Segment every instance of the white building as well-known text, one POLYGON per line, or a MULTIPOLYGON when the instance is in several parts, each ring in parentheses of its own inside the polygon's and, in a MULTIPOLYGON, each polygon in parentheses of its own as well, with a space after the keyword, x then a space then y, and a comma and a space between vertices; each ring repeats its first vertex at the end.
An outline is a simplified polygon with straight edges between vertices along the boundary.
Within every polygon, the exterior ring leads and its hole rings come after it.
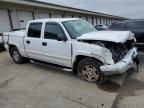
POLYGON ((127 19, 122 17, 117 16, 100 13, 86 10, 78 9, 70 7, 62 6, 49 3, 40 2, 32 0, 0 0, 0 33, 2 32, 9 31, 13 29, 16 29, 25 28, 26 25, 29 20, 44 18, 51 18, 70 17, 78 17, 88 21, 89 22, 94 25, 99 24, 109 24, 113 22, 114 21, 127 19))

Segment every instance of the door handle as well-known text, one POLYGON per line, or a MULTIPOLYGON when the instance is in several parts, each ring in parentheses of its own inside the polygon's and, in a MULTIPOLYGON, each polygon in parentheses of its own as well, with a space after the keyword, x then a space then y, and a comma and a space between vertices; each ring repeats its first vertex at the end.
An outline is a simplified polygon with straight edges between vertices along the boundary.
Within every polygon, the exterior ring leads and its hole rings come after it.
POLYGON ((30 44, 30 41, 28 40, 25 42, 28 44, 30 44))
POLYGON ((47 43, 46 42, 42 42, 42 46, 47 46, 47 43))

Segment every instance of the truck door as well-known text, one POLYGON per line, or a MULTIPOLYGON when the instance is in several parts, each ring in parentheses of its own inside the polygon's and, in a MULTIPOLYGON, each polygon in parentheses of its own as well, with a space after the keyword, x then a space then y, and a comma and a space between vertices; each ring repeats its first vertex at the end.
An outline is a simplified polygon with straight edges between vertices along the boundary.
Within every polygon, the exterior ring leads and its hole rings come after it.
POLYGON ((41 61, 42 57, 41 55, 42 51, 42 47, 41 42, 42 44, 41 36, 42 22, 34 22, 30 23, 28 28, 27 33, 26 35, 28 36, 24 38, 24 42, 26 54, 31 58, 36 59, 40 59, 41 61))
POLYGON ((49 23, 51 22, 45 24, 45 26, 43 36, 43 40, 41 44, 42 46, 43 51, 42 53, 45 58, 46 61, 57 64, 66 66, 71 67, 71 42, 70 40, 64 41, 58 41, 57 38, 58 35, 61 35, 66 37, 66 36, 61 26, 57 23, 49 23))

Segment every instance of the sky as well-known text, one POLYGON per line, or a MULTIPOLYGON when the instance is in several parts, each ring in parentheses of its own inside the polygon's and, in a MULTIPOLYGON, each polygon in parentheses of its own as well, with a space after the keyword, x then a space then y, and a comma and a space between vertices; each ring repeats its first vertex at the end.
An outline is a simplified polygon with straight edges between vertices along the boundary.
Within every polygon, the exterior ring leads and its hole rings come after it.
POLYGON ((144 19, 144 0, 36 0, 38 1, 42 1, 50 3, 58 4, 61 5, 68 6, 72 7, 77 8, 88 10, 99 12, 101 12, 107 14, 122 16, 124 17, 136 19, 144 19))

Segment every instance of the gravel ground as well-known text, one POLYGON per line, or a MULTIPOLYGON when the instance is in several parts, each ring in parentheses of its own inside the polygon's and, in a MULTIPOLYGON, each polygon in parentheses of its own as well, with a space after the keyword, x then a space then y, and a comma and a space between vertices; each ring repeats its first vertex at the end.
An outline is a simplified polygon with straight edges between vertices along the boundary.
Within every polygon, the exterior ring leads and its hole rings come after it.
POLYGON ((112 106, 112 108, 144 108, 144 54, 142 53, 140 53, 140 67, 139 72, 129 72, 126 77, 123 84, 120 89, 118 94, 112 106))
MULTIPOLYGON (((6 52, 0 52, 0 108, 111 108, 121 88, 120 84, 109 81, 105 84, 101 85, 99 85, 88 83, 79 79, 77 76, 73 76, 73 74, 69 72, 63 71, 49 67, 50 66, 44 66, 36 64, 29 63, 20 65, 15 64, 9 56, 8 52, 4 51, 6 52)), ((117 81, 121 82, 123 81, 123 77, 117 78, 120 76, 116 76, 111 79, 120 79, 117 81)))
POLYGON ((140 55, 140 59, 141 63, 139 72, 132 70, 125 74, 121 76, 114 76, 110 77, 106 84, 98 85, 85 82, 80 80, 77 76, 73 76, 73 74, 69 72, 56 69, 50 66, 46 66, 30 63, 19 65, 15 64, 9 56, 8 52, 4 51, 5 52, 0 52, 0 108, 143 108, 144 104, 144 64, 143 66, 144 60, 144 55, 142 52, 140 55))

